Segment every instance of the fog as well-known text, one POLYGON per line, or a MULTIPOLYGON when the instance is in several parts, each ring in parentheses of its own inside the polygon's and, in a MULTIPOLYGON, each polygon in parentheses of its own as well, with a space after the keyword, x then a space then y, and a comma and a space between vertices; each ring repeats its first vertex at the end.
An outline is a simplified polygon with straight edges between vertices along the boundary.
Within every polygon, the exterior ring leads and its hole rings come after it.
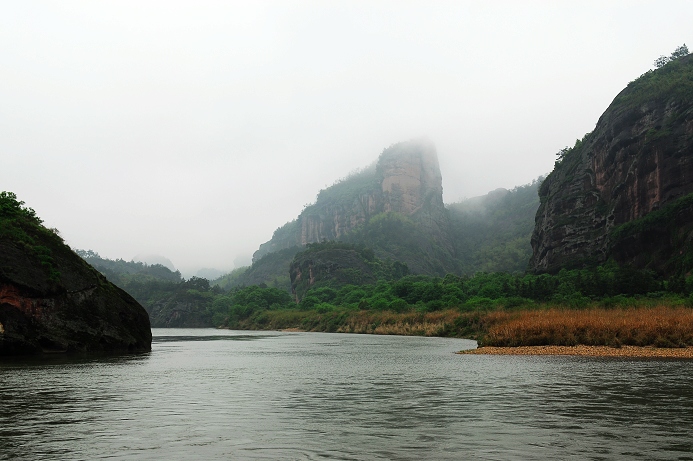
POLYGON ((322 188, 373 162, 385 147, 424 135, 437 145, 446 203, 528 183, 552 169, 556 152, 593 129, 599 116, 627 83, 653 67, 653 61, 684 43, 693 46, 693 1, 462 2, 345 1, 313 2, 24 1, 0 3, 0 190, 13 191, 42 217, 48 227, 56 227, 70 247, 98 251, 103 257, 130 259, 139 254, 165 255, 186 277, 203 267, 228 270, 243 262, 284 223, 295 218, 322 188))

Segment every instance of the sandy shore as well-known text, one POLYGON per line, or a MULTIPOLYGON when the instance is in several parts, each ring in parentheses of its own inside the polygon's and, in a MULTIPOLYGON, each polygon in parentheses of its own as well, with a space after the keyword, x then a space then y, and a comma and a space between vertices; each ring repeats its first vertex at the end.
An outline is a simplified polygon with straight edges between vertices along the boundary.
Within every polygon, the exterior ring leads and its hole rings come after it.
POLYGON ((509 347, 482 347, 475 349, 460 351, 459 354, 480 354, 503 355, 566 355, 581 356, 604 357, 643 357, 666 358, 678 358, 693 359, 693 347, 679 348, 666 348, 623 346, 619 348, 604 346, 580 346, 531 346, 509 347))

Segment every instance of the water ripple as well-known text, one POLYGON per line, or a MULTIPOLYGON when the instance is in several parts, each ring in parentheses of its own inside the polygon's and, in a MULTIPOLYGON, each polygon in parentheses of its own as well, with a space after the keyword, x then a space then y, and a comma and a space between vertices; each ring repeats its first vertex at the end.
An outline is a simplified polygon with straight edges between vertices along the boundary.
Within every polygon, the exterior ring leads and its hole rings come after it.
POLYGON ((152 353, 125 357, 71 358, 51 362, 15 361, 0 364, 0 460, 87 459, 196 459, 409 460, 432 459, 566 460, 601 459, 692 459, 693 393, 690 362, 556 357, 459 356, 452 353, 469 346, 465 340, 296 333, 264 333, 209 330, 156 330, 152 353))

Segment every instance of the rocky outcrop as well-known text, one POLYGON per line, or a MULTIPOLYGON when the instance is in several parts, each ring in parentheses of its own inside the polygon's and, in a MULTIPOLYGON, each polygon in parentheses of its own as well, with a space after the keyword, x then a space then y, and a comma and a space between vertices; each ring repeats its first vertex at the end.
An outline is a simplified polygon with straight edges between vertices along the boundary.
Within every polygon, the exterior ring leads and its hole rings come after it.
POLYGON ((35 354, 57 352, 90 352, 94 351, 125 352, 146 351, 151 349, 151 330, 147 313, 131 296, 106 280, 104 276, 90 266, 65 245, 56 233, 41 226, 37 220, 27 219, 12 209, 12 201, 3 196, 0 205, 0 306, 0 355, 35 354))
POLYGON ((554 170, 540 187, 540 205, 532 238, 533 255, 529 265, 532 270, 554 272, 562 268, 603 262, 612 257, 620 263, 667 273, 682 269, 677 261, 687 254, 693 235, 689 231, 693 226, 693 214, 686 214, 680 201, 693 191, 693 56, 689 55, 643 75, 620 93, 600 118, 594 131, 581 140, 558 161, 554 170))
POLYGON ((409 270, 406 265, 398 262, 379 260, 371 249, 361 246, 338 242, 329 242, 318 244, 310 244, 307 249, 296 254, 289 267, 291 283, 291 291, 295 302, 302 302, 306 294, 310 289, 325 286, 334 290, 346 285, 354 285, 373 284, 380 280, 396 280, 408 274, 409 270))
POLYGON ((350 241, 371 246, 384 257, 403 260, 414 270, 442 274, 451 269, 454 250, 449 233, 450 222, 442 198, 442 178, 434 145, 425 139, 396 144, 384 150, 375 164, 319 192, 315 203, 305 208, 298 218, 276 230, 271 240, 261 246, 253 257, 255 263, 267 254, 288 248, 303 247, 312 243, 350 239, 350 241), (418 263, 421 258, 413 256, 411 262, 403 256, 387 252, 356 235, 373 217, 394 212, 409 219, 418 232, 426 237, 422 249, 430 253, 435 246, 436 258, 446 260, 436 269, 418 263))
POLYGON ((157 328, 206 328, 214 326, 210 315, 199 302, 184 302, 164 299, 153 303, 152 305, 148 307, 148 311, 152 327, 157 328))
POLYGON ((297 303, 301 301, 307 291, 321 282, 327 281, 333 287, 338 287, 347 284, 361 285, 362 284, 375 283, 377 279, 367 260, 357 250, 348 248, 327 248, 319 251, 308 251, 297 254, 289 269, 291 281, 292 294, 297 303))

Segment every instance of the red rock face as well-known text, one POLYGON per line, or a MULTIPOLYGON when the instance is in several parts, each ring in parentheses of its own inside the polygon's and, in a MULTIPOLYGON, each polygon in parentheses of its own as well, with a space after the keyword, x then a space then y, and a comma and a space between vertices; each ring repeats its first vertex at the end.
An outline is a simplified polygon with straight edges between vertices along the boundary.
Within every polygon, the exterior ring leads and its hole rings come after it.
POLYGON ((29 298, 22 296, 17 288, 11 285, 5 284, 0 285, 0 304, 6 304, 15 308, 24 315, 38 319, 41 317, 42 309, 40 305, 40 300, 29 298))
MULTIPOLYGON (((624 90, 601 117, 594 131, 572 150, 547 178, 540 189, 541 204, 537 214, 535 231, 532 237, 533 255, 530 265, 535 271, 556 271, 563 267, 577 267, 585 263, 601 263, 612 257, 624 263, 653 268, 653 259, 633 254, 640 252, 660 253, 666 247, 666 252, 676 251, 677 242, 650 242, 644 235, 633 238, 631 250, 612 239, 611 233, 622 225, 664 208, 693 191, 693 80, 670 74, 673 84, 662 85, 662 76, 654 74, 644 76, 624 90), (646 100, 638 100, 640 94, 650 95, 646 100)), ((685 76, 693 75, 693 55, 682 59, 675 71, 685 76)), ((666 258, 666 254, 659 254, 658 259, 666 258)), ((685 221, 676 221, 685 228, 685 221)), ((656 235, 666 235, 663 230, 656 235)))

